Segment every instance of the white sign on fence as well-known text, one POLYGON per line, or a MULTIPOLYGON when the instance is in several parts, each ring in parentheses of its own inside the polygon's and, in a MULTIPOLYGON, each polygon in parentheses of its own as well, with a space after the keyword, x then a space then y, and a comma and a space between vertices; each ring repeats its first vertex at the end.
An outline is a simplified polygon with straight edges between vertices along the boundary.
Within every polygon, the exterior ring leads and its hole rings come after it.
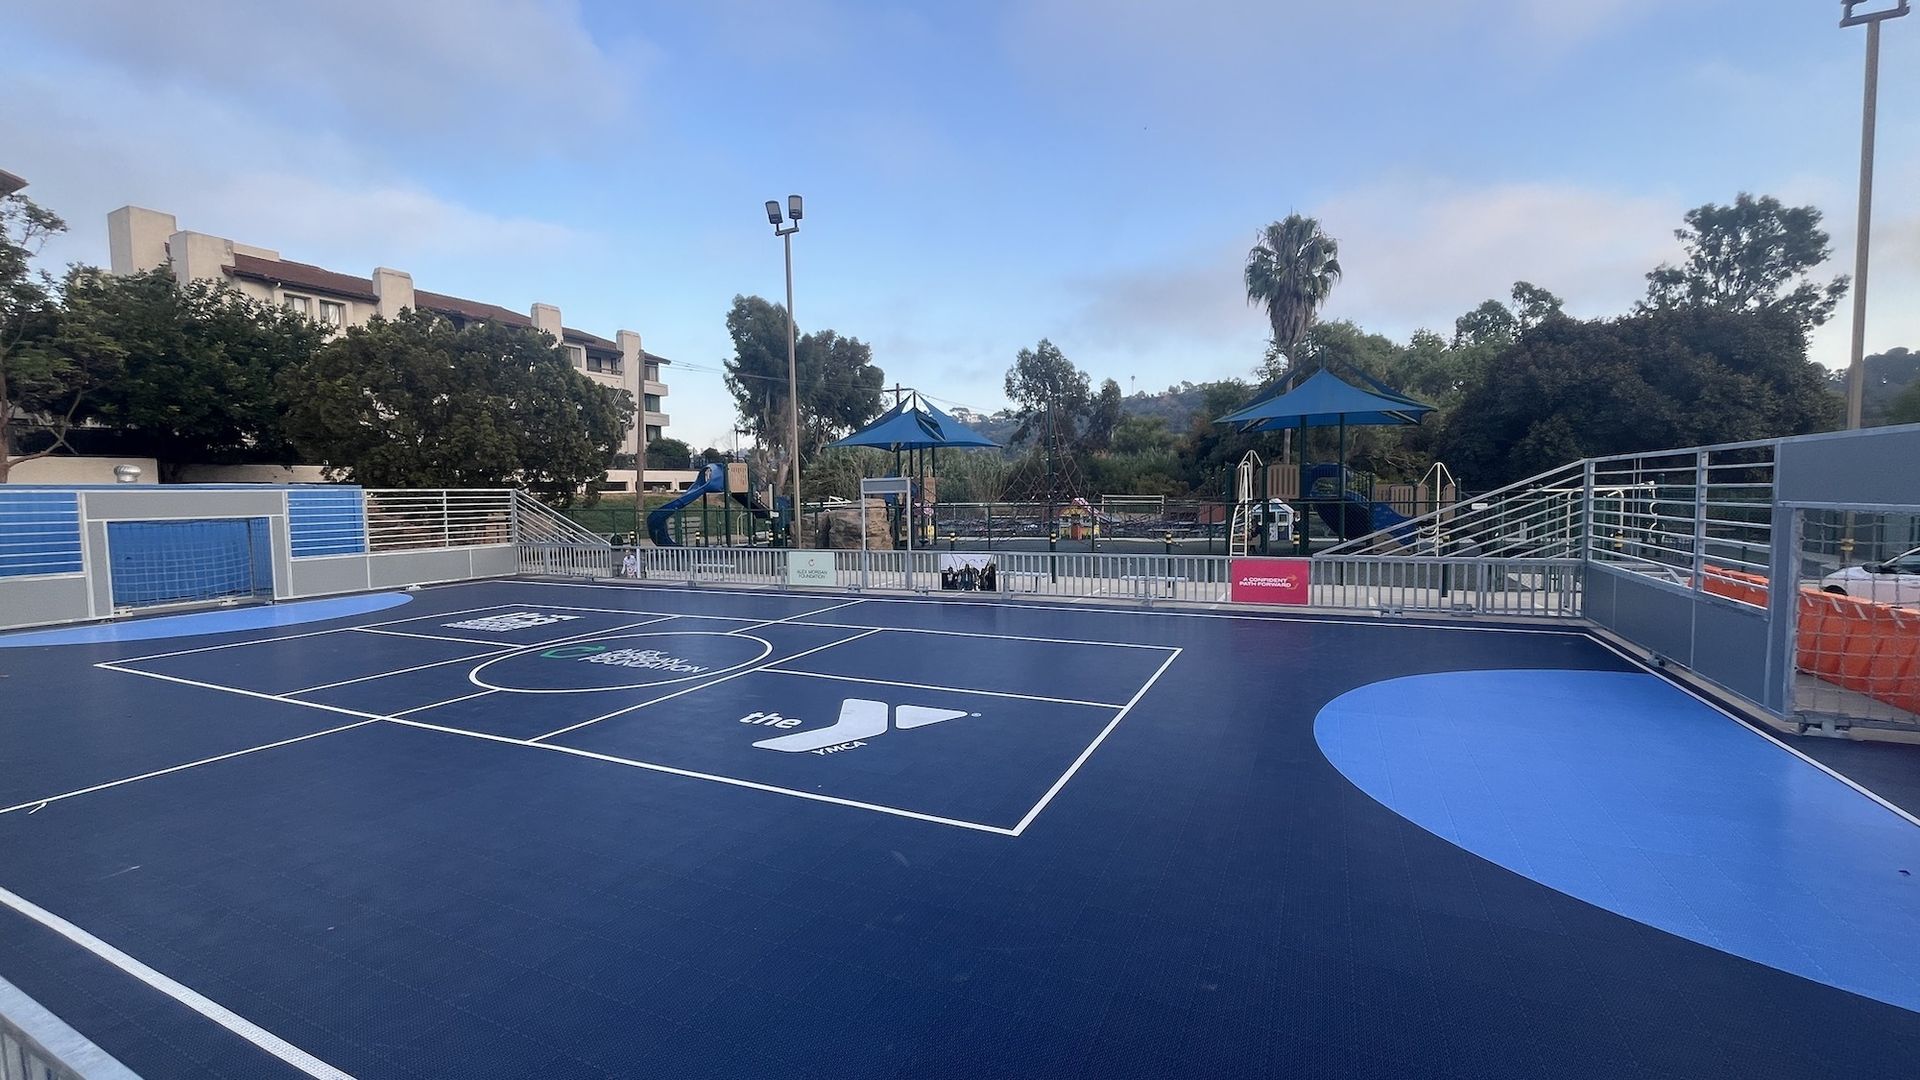
POLYGON ((904 495, 911 493, 911 479, 904 477, 884 477, 882 478, 862 478, 861 483, 861 492, 863 496, 904 495))
POLYGON ((787 554, 786 580, 788 585, 805 586, 832 586, 837 584, 834 553, 830 551, 815 551, 789 550, 787 554))

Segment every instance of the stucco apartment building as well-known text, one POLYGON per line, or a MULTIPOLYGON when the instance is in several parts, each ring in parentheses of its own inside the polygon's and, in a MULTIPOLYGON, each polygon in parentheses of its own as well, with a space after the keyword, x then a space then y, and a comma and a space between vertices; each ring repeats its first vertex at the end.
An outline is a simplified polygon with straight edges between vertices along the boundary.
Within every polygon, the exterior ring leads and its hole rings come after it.
MULTIPOLYGON (((662 409, 668 389, 660 370, 671 361, 643 350, 640 333, 622 328, 610 339, 564 325, 559 307, 534 302, 527 315, 496 305, 416 288, 409 273, 380 266, 365 278, 283 258, 275 251, 201 233, 179 230, 174 215, 127 205, 108 214, 110 270, 117 274, 138 273, 169 264, 178 279, 223 281, 256 298, 287 307, 341 329, 364 324, 376 315, 391 318, 408 308, 432 312, 460 324, 481 321, 543 329, 562 345, 576 368, 598 383, 629 391, 642 406, 621 449, 643 456, 645 444, 661 437, 670 418, 662 409)), ((607 475, 613 489, 632 490, 633 474, 620 469, 607 475)))

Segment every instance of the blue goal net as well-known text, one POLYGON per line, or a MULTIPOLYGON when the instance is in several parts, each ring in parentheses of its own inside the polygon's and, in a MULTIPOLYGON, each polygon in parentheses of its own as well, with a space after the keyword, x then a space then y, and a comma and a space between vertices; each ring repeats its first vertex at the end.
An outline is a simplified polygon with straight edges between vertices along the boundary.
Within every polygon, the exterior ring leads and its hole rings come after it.
POLYGON ((270 598, 273 593, 272 557, 268 519, 248 518, 110 522, 107 527, 112 602, 116 610, 235 599, 270 598))

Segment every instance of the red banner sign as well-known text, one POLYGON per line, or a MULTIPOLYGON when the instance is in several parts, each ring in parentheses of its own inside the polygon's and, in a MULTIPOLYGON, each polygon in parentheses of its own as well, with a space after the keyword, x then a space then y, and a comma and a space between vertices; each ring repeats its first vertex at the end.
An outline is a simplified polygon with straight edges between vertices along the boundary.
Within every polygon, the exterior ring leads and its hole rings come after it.
POLYGON ((1234 558, 1231 563, 1231 601, 1239 603, 1303 605, 1310 603, 1309 585, 1310 560, 1302 558, 1234 558))

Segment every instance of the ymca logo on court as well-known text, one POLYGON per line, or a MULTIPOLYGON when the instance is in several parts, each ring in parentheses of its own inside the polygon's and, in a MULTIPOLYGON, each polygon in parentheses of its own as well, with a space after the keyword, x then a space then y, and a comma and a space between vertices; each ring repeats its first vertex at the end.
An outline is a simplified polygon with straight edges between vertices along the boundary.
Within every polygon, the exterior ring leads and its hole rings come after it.
MULTIPOLYGON (((869 740, 888 733, 890 707, 892 712, 892 730, 908 730, 932 725, 963 717, 979 717, 979 713, 915 705, 902 705, 892 709, 886 702, 863 699, 845 699, 834 724, 823 728, 755 741, 753 747, 789 753, 812 753, 823 756, 865 746, 869 740)), ((801 721, 773 712, 753 712, 739 721, 744 724, 782 728, 797 726, 801 721)))

